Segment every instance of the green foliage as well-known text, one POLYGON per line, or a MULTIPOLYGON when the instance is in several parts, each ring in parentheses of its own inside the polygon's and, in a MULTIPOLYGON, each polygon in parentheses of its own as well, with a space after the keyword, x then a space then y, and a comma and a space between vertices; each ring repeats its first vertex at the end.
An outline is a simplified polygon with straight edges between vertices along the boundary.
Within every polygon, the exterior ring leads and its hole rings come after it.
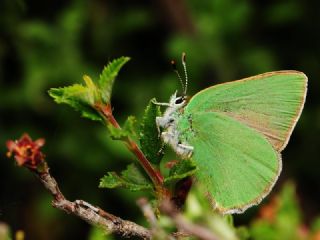
POLYGON ((111 62, 105 67, 104 68, 101 74, 98 82, 99 88, 101 92, 101 96, 104 103, 109 103, 110 101, 112 90, 113 85, 114 81, 123 65, 129 61, 131 59, 128 57, 123 57, 116 59, 111 62))
MULTIPOLYGON (((120 69, 130 58, 123 57, 118 59, 114 60, 105 67, 100 76, 98 84, 95 84, 89 76, 84 76, 85 85, 76 84, 62 88, 53 88, 49 90, 49 95, 58 103, 68 104, 76 110, 81 112, 82 116, 95 120, 105 120, 108 128, 110 137, 114 140, 119 140, 127 142, 129 139, 133 139, 137 136, 136 131, 136 118, 129 115, 122 128, 113 126, 108 120, 102 118, 96 110, 96 105, 102 103, 105 107, 109 104, 114 81, 120 69)), ((148 160, 155 164, 159 164, 163 156, 162 148, 163 147, 156 124, 156 117, 161 114, 160 107, 154 104, 154 98, 149 103, 145 110, 139 133, 141 148, 148 160)), ((153 190, 153 186, 149 180, 144 176, 134 164, 128 166, 126 170, 122 171, 120 175, 114 172, 109 172, 101 179, 99 187, 104 188, 113 188, 120 187, 127 188, 133 191, 142 190, 153 190)), ((197 170, 195 165, 191 160, 179 161, 170 171, 169 175, 165 180, 165 184, 175 184, 176 181, 192 175, 197 170)))
MULTIPOLYGON (((57 4, 53 2, 29 2, 6 0, 1 1, 1 29, 4 37, 0 40, 0 70, 1 142, 28 129, 39 136, 44 134, 48 137, 52 135, 48 128, 56 130, 46 154, 60 170, 55 172, 58 179, 67 179, 63 183, 65 189, 74 189, 74 181, 68 181, 71 170, 78 176, 86 175, 86 181, 77 192, 82 195, 88 193, 101 205, 111 212, 116 211, 119 205, 110 205, 101 199, 101 191, 91 187, 102 167, 109 169, 117 168, 127 156, 118 142, 106 140, 103 126, 88 125, 83 121, 75 121, 75 115, 63 108, 55 108, 43 93, 50 87, 71 84, 85 72, 95 79, 99 79, 96 74, 108 58, 130 52, 135 59, 128 73, 131 81, 119 81, 116 85, 120 89, 114 102, 121 107, 121 113, 139 114, 146 100, 156 95, 165 98, 176 89, 177 84, 169 67, 163 66, 172 58, 177 58, 186 50, 190 77, 189 94, 215 82, 233 79, 275 69, 296 68, 308 72, 314 89, 319 89, 318 59, 314 53, 319 51, 317 45, 309 44, 311 35, 315 42, 320 36, 310 27, 310 19, 318 19, 317 10, 319 6, 319 1, 270 1, 265 3, 247 2, 233 0, 203 1, 185 1, 182 6, 187 12, 181 16, 186 24, 177 24, 171 16, 177 16, 177 12, 166 13, 164 7, 154 9, 152 4, 129 3, 125 4, 121 1, 90 1, 74 0, 57 4), (188 26, 196 30, 192 34, 188 34, 188 26), (277 36, 277 41, 270 41, 270 36, 277 36), (158 18, 165 13, 169 18, 158 18), (288 44, 288 35, 293 36, 288 44), (167 29, 173 26, 175 30, 167 29)), ((317 144, 309 144, 317 142, 320 127, 319 114, 319 93, 308 97, 308 106, 298 127, 292 147, 286 151, 291 161, 286 167, 302 188, 300 198, 309 204, 308 211, 315 211, 318 201, 315 194, 319 165, 317 144)), ((54 218, 46 216, 39 226, 29 229, 28 235, 36 235, 40 239, 46 239, 48 231, 52 239, 63 239, 65 234, 71 239, 81 239, 87 231, 76 218, 54 218), (46 228, 58 221, 65 231, 46 228)), ((1 161, 2 182, 21 185, 21 179, 30 177, 15 170, 9 161, 1 161)), ((30 207, 40 208, 36 199, 44 191, 40 188, 31 195, 24 193, 25 187, 21 187, 21 193, 28 198, 20 212, 23 216, 30 212, 30 207)), ((2 195, 7 196, 1 207, 6 216, 15 215, 16 207, 6 207, 6 202, 15 202, 11 187, 3 189, 2 195)), ((136 220, 138 215, 131 210, 137 207, 133 204, 126 204, 129 210, 126 217, 136 220)), ((132 201, 124 193, 121 204, 132 201)), ((244 214, 245 222, 249 221, 250 214, 244 214)), ((36 214, 28 219, 39 219, 36 214)), ((117 194, 109 198, 120 198, 117 194)), ((26 229, 23 223, 20 228, 26 229)))
POLYGON ((108 172, 104 177, 100 179, 100 182, 99 187, 102 188, 114 188, 121 187, 126 188, 132 191, 147 190, 153 190, 152 184, 151 183, 148 179, 140 170, 136 165, 132 164, 128 165, 126 170, 122 171, 120 175, 114 172, 108 172))
POLYGON ((92 227, 90 230, 88 240, 112 240, 114 239, 112 235, 111 234, 107 234, 105 231, 100 228, 96 227, 92 227))
POLYGON ((51 88, 49 91, 49 95, 59 104, 63 103, 69 105, 75 109, 75 110, 80 112, 83 117, 88 118, 94 120, 102 120, 101 116, 95 111, 93 107, 94 103, 98 100, 98 95, 97 90, 93 82, 88 76, 84 76, 84 81, 85 79, 86 86, 79 84, 73 84, 75 85, 59 88, 51 88))
POLYGON ((85 85, 77 84, 61 88, 52 88, 49 90, 49 94, 58 104, 63 103, 69 105, 75 109, 75 110, 80 112, 82 116, 94 120, 102 120, 101 116, 97 113, 95 109, 95 105, 100 103, 109 104, 113 85, 113 83, 121 68, 129 59, 128 57, 121 57, 110 62, 104 69, 101 74, 99 79, 98 84, 95 84, 89 76, 85 75, 82 79, 85 81, 85 85))
POLYGON ((236 229, 233 225, 232 221, 230 221, 231 216, 227 217, 227 218, 213 211, 211 206, 206 198, 197 187, 193 187, 187 198, 185 205, 185 210, 183 214, 186 219, 193 223, 201 225, 207 229, 212 232, 212 236, 214 236, 218 239, 231 240, 237 240, 239 239, 236 233, 236 229))
POLYGON ((291 182, 287 182, 283 187, 279 194, 274 196, 269 203, 261 207, 259 217, 252 222, 248 229, 251 239, 258 240, 268 240, 289 239, 296 240, 317 239, 320 235, 320 224, 319 217, 316 217, 311 223, 309 228, 303 221, 302 212, 298 203, 295 189, 295 185, 291 182))
POLYGON ((237 228, 236 229, 236 233, 239 238, 239 239, 244 240, 250 239, 250 234, 248 228, 245 226, 241 226, 237 228))
POLYGON ((320 216, 318 216, 313 222, 311 225, 311 230, 314 232, 318 232, 316 231, 320 232, 320 216))
MULTIPOLYGON (((197 186, 193 187, 188 196, 183 214, 184 217, 191 222, 196 223, 201 223, 201 225, 212 231, 213 235, 217 237, 217 239, 238 239, 245 240, 249 239, 256 240, 278 240, 283 239, 298 240, 317 239, 320 235, 320 221, 318 216, 308 227, 303 221, 295 190, 295 185, 291 182, 286 182, 278 194, 273 196, 273 198, 268 203, 261 206, 259 214, 249 226, 244 226, 234 227, 232 215, 222 216, 212 211, 212 207, 203 195, 197 186)), ((160 222, 166 222, 166 226, 168 226, 167 220, 161 219, 160 217, 160 222)))
POLYGON ((161 115, 161 111, 159 106, 158 106, 153 103, 155 99, 151 99, 149 103, 145 110, 140 129, 140 141, 141 149, 149 161, 155 164, 159 164, 164 154, 162 150, 163 146, 163 144, 160 139, 159 134, 160 134, 156 124, 156 117, 161 115))
POLYGON ((166 179, 165 177, 165 182, 166 184, 171 183, 174 181, 176 181, 184 178, 190 176, 194 175, 197 169, 197 167, 193 160, 189 159, 185 159, 187 160, 182 160, 177 162, 170 170, 169 173, 169 175, 166 179))
POLYGON ((117 128, 113 126, 113 125, 109 123, 108 126, 109 133, 111 138, 114 140, 124 140, 129 137, 135 137, 136 135, 136 118, 133 116, 129 116, 125 122, 123 126, 123 128, 117 128))
POLYGON ((263 209, 262 209, 268 217, 257 219, 252 225, 250 232, 254 239, 264 240, 291 239, 300 239, 298 235, 298 231, 301 220, 301 215, 297 201, 295 193, 295 186, 291 183, 287 183, 284 187, 281 192, 277 197, 273 199, 271 203, 263 209))

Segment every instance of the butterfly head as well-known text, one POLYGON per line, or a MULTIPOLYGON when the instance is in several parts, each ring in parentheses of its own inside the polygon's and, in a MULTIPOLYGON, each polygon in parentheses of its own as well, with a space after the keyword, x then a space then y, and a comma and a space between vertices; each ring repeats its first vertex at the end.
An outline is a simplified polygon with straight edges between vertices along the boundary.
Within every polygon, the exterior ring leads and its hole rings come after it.
POLYGON ((182 96, 177 95, 177 90, 171 97, 169 103, 169 104, 172 108, 179 109, 185 106, 187 102, 187 96, 185 95, 180 95, 182 96))

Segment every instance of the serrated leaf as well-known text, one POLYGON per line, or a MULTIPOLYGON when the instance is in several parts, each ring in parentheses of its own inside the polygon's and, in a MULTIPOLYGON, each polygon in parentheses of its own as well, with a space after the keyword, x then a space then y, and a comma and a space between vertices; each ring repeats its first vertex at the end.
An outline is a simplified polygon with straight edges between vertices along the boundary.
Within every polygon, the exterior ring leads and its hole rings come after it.
POLYGON ((109 122, 107 126, 109 131, 110 137, 114 140, 123 140, 128 137, 128 133, 124 130, 121 128, 117 128, 115 127, 110 123, 109 122))
POLYGON ((135 164, 131 164, 129 165, 128 165, 126 170, 125 170, 121 173, 123 177, 124 178, 129 181, 140 185, 146 185, 150 184, 150 182, 135 164))
POLYGON ((182 160, 178 162, 170 169, 169 175, 164 181, 166 184, 171 182, 174 181, 182 179, 186 177, 194 175, 197 169, 197 167, 193 160, 189 159, 185 159, 187 160, 182 160))
POLYGON ((97 102, 99 102, 101 98, 98 90, 96 86, 92 80, 88 75, 84 75, 83 78, 83 79, 85 82, 87 88, 91 95, 91 105, 92 105, 97 102))
POLYGON ((51 88, 48 92, 51 97, 59 104, 63 103, 69 105, 81 113, 82 116, 94 120, 102 120, 101 116, 93 109, 93 105, 96 97, 95 94, 96 94, 92 88, 89 88, 80 84, 75 84, 70 86, 59 88, 51 88))
POLYGON ((112 125, 109 122, 108 127, 109 133, 112 139, 117 140, 124 140, 124 139, 129 137, 133 137, 136 135, 135 126, 136 122, 136 118, 133 116, 129 116, 125 122, 123 126, 123 128, 117 128, 112 125))
POLYGON ((163 152, 161 150, 163 146, 163 144, 159 136, 159 132, 156 123, 156 117, 161 115, 160 107, 154 104, 155 99, 152 99, 145 110, 140 129, 140 140, 141 150, 142 150, 149 161, 155 164, 158 164, 161 160, 163 156, 163 152))
POLYGON ((116 59, 107 65, 101 74, 97 86, 88 75, 84 75, 83 78, 85 85, 77 84, 61 88, 53 88, 49 90, 49 95, 58 103, 62 103, 67 104, 74 108, 75 110, 80 111, 82 116, 94 120, 103 120, 101 116, 96 111, 94 107, 96 103, 100 103, 102 102, 106 104, 110 102, 111 93, 114 80, 122 66, 130 59, 127 57, 123 57, 116 59))
POLYGON ((105 104, 108 104, 110 101, 112 90, 113 84, 115 79, 123 65, 131 59, 128 57, 121 57, 117 59, 116 59, 111 62, 106 66, 104 68, 100 76, 98 83, 101 94, 102 99, 105 104))
POLYGON ((100 179, 100 182, 99 187, 102 188, 114 188, 121 187, 126 188, 132 191, 147 190, 153 190, 152 184, 151 183, 143 174, 136 165, 132 164, 131 164, 129 165, 128 165, 126 170, 122 171, 120 175, 114 172, 108 172, 104 177, 100 179))
POLYGON ((133 137, 136 135, 136 125, 137 121, 135 117, 133 116, 129 116, 123 126, 123 128, 126 132, 127 130, 128 136, 133 137))

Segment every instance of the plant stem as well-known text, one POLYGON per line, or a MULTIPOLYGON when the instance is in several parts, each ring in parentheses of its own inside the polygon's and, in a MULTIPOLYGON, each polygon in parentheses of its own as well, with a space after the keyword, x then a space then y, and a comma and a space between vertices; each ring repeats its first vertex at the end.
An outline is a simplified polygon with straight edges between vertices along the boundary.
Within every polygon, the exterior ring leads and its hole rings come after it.
MULTIPOLYGON (((156 170, 145 156, 138 146, 133 140, 128 137, 124 140, 126 144, 128 149, 138 158, 140 164, 153 182, 158 191, 160 189, 162 194, 169 192, 164 189, 163 184, 163 177, 160 172, 156 170)), ((96 104, 96 108, 104 118, 116 128, 121 128, 120 126, 114 117, 112 113, 112 109, 110 104, 104 105, 106 104, 96 104)))
POLYGON ((82 200, 70 201, 66 199, 60 190, 58 184, 54 178, 50 174, 48 168, 43 172, 32 171, 36 174, 42 183, 46 188, 52 194, 53 198, 52 205, 56 208, 64 211, 68 213, 68 214, 72 214, 82 219, 92 225, 97 226, 103 229, 108 233, 113 232, 125 236, 129 237, 133 236, 138 237, 142 239, 152 239, 152 232, 148 229, 135 223, 130 221, 124 220, 107 212, 96 206, 94 206, 87 202, 82 200))

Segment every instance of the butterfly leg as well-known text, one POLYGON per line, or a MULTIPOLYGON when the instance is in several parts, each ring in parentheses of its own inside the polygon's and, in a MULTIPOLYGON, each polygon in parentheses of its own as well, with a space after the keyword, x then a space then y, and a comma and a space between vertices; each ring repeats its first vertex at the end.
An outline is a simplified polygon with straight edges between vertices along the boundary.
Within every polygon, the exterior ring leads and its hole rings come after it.
POLYGON ((179 135, 176 131, 175 133, 171 131, 165 131, 167 132, 162 132, 161 136, 164 142, 165 143, 171 145, 177 154, 184 158, 190 158, 193 152, 194 147, 183 143, 182 144, 178 138, 179 135))
POLYGON ((160 128, 164 129, 168 128, 172 123, 173 125, 174 119, 174 118, 170 116, 165 116, 161 117, 156 117, 156 124, 159 136, 160 138, 161 133, 160 128))
POLYGON ((164 154, 165 145, 163 142, 162 145, 157 154, 158 155, 164 154))
POLYGON ((158 132, 158 137, 162 136, 161 135, 161 133, 160 128, 165 129, 170 121, 169 119, 168 121, 168 117, 156 117, 156 124, 158 132))
POLYGON ((152 103, 159 106, 165 106, 169 107, 172 106, 168 103, 162 103, 155 101, 157 100, 152 100, 152 103))
POLYGON ((156 117, 156 125, 158 133, 158 139, 161 135, 160 127, 161 125, 162 117, 156 117))
POLYGON ((162 132, 161 135, 162 138, 164 143, 172 145, 172 146, 175 145, 176 140, 177 141, 173 133, 166 131, 164 132, 162 132))
POLYGON ((178 146, 177 152, 178 150, 183 157, 190 158, 192 155, 194 148, 193 146, 188 145, 180 143, 178 143, 177 148, 178 146))

